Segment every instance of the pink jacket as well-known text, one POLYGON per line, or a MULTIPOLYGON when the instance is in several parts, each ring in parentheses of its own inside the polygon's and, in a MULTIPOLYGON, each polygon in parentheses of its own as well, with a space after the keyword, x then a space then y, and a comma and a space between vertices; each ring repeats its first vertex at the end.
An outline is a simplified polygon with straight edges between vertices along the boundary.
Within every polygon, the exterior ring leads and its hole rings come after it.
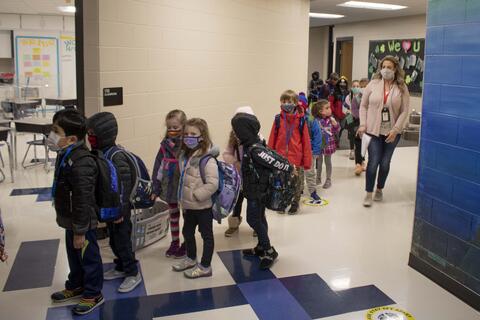
MULTIPOLYGON (((368 84, 363 93, 360 109, 360 125, 366 127, 366 133, 379 137, 382 116, 382 111, 384 104, 384 79, 374 79, 368 84)), ((390 94, 392 99, 391 122, 393 130, 400 134, 402 132, 408 113, 410 95, 407 86, 404 87, 404 92, 402 93, 397 85, 394 85, 390 94)))

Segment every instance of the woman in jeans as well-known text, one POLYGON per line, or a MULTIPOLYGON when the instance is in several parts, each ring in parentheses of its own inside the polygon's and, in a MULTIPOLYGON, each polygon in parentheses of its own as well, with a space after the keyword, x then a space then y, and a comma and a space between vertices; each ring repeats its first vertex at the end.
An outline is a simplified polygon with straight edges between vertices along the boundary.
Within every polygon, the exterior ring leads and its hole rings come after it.
POLYGON ((364 91, 360 108, 360 126, 358 130, 358 135, 368 134, 372 137, 368 148, 369 158, 366 177, 366 195, 363 205, 370 208, 374 201, 383 201, 383 191, 390 168, 390 164, 393 153, 400 139, 400 135, 404 126, 408 111, 409 103, 409 94, 408 89, 404 81, 404 72, 399 66, 398 60, 392 56, 386 56, 381 62, 381 67, 364 91), (373 193, 378 169, 378 175, 377 188, 374 195, 373 193))

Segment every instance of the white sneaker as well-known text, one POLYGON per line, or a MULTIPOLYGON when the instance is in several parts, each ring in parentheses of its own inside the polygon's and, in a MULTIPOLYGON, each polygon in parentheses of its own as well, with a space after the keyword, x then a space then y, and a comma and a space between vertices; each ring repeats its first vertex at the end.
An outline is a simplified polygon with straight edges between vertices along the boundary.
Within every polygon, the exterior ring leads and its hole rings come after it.
POLYGON ((382 190, 378 190, 378 188, 374 194, 373 199, 373 201, 375 201, 379 202, 383 200, 383 194, 382 190))
POLYGON ((194 279, 202 277, 208 277, 212 276, 212 269, 211 267, 205 268, 199 265, 196 265, 195 268, 190 269, 185 271, 184 273, 185 277, 189 278, 190 279, 194 279))
POLYGON ((142 277, 139 271, 136 276, 132 276, 126 277, 118 289, 118 291, 122 293, 126 293, 131 291, 135 289, 142 281, 142 277))
POLYGON ((373 203, 373 194, 371 193, 367 193, 364 200, 363 205, 365 207, 371 207, 373 203))
POLYGON ((351 150, 349 155, 349 159, 351 160, 355 160, 355 155, 354 150, 351 150))
POLYGON ((180 261, 172 266, 173 271, 179 272, 184 271, 188 269, 190 269, 196 266, 197 264, 197 262, 187 257, 186 257, 180 261))
POLYGON ((104 271, 103 277, 104 275, 104 280, 112 280, 120 278, 125 278, 126 274, 124 272, 120 271, 119 271, 114 268, 115 269, 111 269, 105 272, 104 271))

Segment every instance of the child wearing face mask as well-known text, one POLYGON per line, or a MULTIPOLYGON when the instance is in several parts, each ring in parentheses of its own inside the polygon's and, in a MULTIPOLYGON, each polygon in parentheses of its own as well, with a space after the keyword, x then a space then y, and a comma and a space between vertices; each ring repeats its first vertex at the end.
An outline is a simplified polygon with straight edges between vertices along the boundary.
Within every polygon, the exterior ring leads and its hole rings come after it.
POLYGON ((194 118, 186 121, 183 138, 182 150, 179 157, 180 175, 180 181, 178 191, 178 199, 183 212, 184 224, 182 232, 185 240, 187 256, 172 267, 175 272, 184 272, 185 277, 192 279, 202 277, 208 277, 212 276, 211 262, 214 250, 212 199, 212 195, 218 190, 219 184, 218 166, 215 158, 219 156, 219 150, 212 147, 208 126, 204 119, 194 118), (197 255, 195 233, 197 225, 203 240, 203 255, 201 261, 197 264, 197 255), (204 177, 200 173, 201 159, 208 157, 204 163, 204 177))
POLYGON ((180 176, 178 162, 178 157, 182 143, 182 135, 185 123, 187 119, 185 113, 180 110, 172 110, 167 115, 165 120, 166 124, 166 134, 160 145, 160 148, 157 154, 154 166, 152 178, 153 186, 153 193, 152 198, 154 199, 158 197, 169 205, 170 224, 170 228, 172 240, 169 249, 165 252, 166 257, 173 257, 179 259, 185 257, 186 251, 184 242, 181 246, 179 233, 180 227, 180 212, 178 208, 178 202, 177 195, 180 176))
POLYGON ((299 209, 301 196, 304 186, 304 171, 310 169, 312 164, 312 151, 308 125, 306 124, 304 110, 298 106, 298 96, 293 90, 287 90, 280 96, 281 108, 281 113, 277 115, 272 127, 269 138, 268 145, 271 149, 276 151, 282 156, 286 158, 294 166, 296 190, 294 199, 288 213, 292 215, 297 214, 299 209))
POLYGON ((352 82, 352 88, 350 93, 347 97, 344 105, 349 111, 354 121, 348 125, 348 136, 350 144, 350 159, 355 161, 356 166, 355 169, 355 174, 360 175, 363 170, 363 164, 364 160, 361 154, 361 139, 356 133, 360 124, 360 120, 359 111, 362 95, 360 83, 357 79, 352 82))
POLYGON ((326 179, 323 188, 326 189, 330 188, 332 183, 331 176, 332 178, 332 162, 331 157, 336 151, 336 145, 335 136, 338 132, 340 128, 339 124, 332 115, 332 112, 329 101, 321 99, 312 106, 312 114, 318 122, 322 131, 323 147, 317 163, 317 184, 321 184, 321 178, 323 162, 325 162, 326 170, 326 179))
POLYGON ((56 213, 56 220, 59 226, 66 229, 66 237, 65 241, 70 272, 64 290, 51 294, 52 302, 63 302, 77 298, 82 298, 71 310, 76 314, 87 314, 105 302, 101 292, 103 285, 103 267, 96 236, 97 218, 98 207, 96 203, 95 190, 98 171, 95 160, 85 145, 84 140, 86 133, 86 122, 85 117, 75 110, 65 109, 54 114, 52 132, 48 135, 47 144, 58 152, 52 189, 52 196, 56 213))

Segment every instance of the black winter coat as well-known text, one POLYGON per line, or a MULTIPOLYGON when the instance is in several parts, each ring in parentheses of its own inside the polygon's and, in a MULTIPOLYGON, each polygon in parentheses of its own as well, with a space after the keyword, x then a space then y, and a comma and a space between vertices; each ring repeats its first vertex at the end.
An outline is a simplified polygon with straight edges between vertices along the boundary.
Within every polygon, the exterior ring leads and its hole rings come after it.
POLYGON ((60 163, 65 154, 65 150, 58 154, 55 169, 55 176, 56 186, 54 198, 54 204, 57 216, 56 220, 59 226, 68 230, 72 230, 76 234, 84 234, 88 231, 97 227, 97 216, 98 208, 96 204, 95 189, 98 172, 95 160, 91 155, 83 142, 75 145, 63 163, 66 164, 59 169, 60 163))

